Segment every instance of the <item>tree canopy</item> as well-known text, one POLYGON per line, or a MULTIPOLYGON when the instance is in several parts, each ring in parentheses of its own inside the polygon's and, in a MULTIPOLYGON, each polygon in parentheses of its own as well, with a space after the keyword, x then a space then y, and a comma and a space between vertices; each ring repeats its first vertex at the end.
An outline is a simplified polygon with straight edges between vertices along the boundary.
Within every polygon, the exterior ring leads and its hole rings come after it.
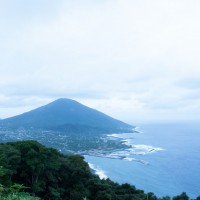
MULTIPOLYGON (((46 200, 59 200, 63 199, 70 200, 81 200, 85 199, 90 200, 145 200, 159 200, 153 193, 146 193, 142 190, 137 189, 133 186, 129 184, 123 184, 121 185, 110 180, 102 180, 91 172, 88 163, 85 162, 83 157, 79 155, 64 155, 55 149, 46 147, 35 141, 17 141, 19 142, 5 143, 0 143, 0 164, 1 168, 0 173, 0 183, 3 187, 7 188, 11 187, 14 183, 20 185, 24 186, 23 190, 34 196, 36 196, 46 200)), ((185 193, 173 198, 173 200, 188 200, 187 194, 185 193)), ((162 200, 168 200, 170 197, 163 197, 162 200)))

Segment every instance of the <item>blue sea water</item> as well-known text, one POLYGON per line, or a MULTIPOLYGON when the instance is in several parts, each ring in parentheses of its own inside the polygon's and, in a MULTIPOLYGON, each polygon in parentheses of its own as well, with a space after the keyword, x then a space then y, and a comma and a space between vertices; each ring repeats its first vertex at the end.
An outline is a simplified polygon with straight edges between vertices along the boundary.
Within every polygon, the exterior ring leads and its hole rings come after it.
POLYGON ((127 182, 136 186, 137 188, 142 189, 146 192, 153 192, 159 197, 168 195, 173 196, 180 194, 184 191, 192 198, 195 198, 200 195, 200 123, 196 122, 177 122, 175 123, 143 123, 139 125, 141 133, 133 133, 121 135, 120 138, 132 145, 135 150, 140 150, 136 153, 131 155, 132 161, 121 159, 114 159, 102 157, 85 156, 85 160, 93 165, 93 167, 97 169, 103 177, 107 176, 112 180, 121 183, 127 182), (137 161, 139 160, 145 161, 143 163, 137 161))

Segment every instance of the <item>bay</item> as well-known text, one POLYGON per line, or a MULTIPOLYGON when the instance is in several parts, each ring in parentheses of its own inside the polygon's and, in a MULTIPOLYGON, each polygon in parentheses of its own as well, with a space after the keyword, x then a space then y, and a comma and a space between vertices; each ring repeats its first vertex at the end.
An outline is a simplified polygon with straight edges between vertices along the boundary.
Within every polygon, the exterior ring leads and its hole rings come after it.
POLYGON ((85 156, 86 161, 90 163, 101 173, 102 177, 109 177, 110 179, 119 183, 124 183, 126 182, 135 185, 137 188, 142 189, 146 192, 153 192, 159 197, 168 195, 173 196, 177 195, 185 191, 191 198, 196 198, 200 193, 200 137, 200 127, 198 122, 193 122, 185 122, 161 123, 143 123, 139 124, 140 133, 135 133, 125 134, 123 139, 123 134, 120 135, 121 140, 128 141, 136 149, 141 147, 141 152, 131 155, 132 161, 128 161, 129 159, 115 159, 91 156, 85 156), (143 152, 146 146, 147 150, 143 152), (154 149, 158 149, 159 151, 154 151, 154 149), (143 160, 144 163, 138 161, 143 160))

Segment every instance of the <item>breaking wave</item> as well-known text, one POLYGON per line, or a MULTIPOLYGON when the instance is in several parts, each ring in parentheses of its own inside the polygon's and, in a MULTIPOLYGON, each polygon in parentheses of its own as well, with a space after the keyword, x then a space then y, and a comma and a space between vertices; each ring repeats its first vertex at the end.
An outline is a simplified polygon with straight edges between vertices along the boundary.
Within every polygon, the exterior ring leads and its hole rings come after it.
POLYGON ((93 172, 94 174, 98 175, 100 179, 107 179, 108 178, 105 172, 97 166, 93 165, 95 164, 89 163, 88 162, 89 166, 93 172))

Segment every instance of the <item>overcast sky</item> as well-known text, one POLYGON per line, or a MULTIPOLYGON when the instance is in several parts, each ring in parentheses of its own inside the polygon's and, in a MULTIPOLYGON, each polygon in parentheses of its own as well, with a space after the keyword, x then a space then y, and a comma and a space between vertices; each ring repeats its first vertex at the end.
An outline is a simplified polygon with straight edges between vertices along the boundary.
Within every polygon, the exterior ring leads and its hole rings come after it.
POLYGON ((200 0, 88 0, 0 0, 0 118, 6 118, 32 109, 50 102, 58 98, 70 98, 117 118, 127 122, 134 122, 142 120, 161 120, 200 119, 200 0))

